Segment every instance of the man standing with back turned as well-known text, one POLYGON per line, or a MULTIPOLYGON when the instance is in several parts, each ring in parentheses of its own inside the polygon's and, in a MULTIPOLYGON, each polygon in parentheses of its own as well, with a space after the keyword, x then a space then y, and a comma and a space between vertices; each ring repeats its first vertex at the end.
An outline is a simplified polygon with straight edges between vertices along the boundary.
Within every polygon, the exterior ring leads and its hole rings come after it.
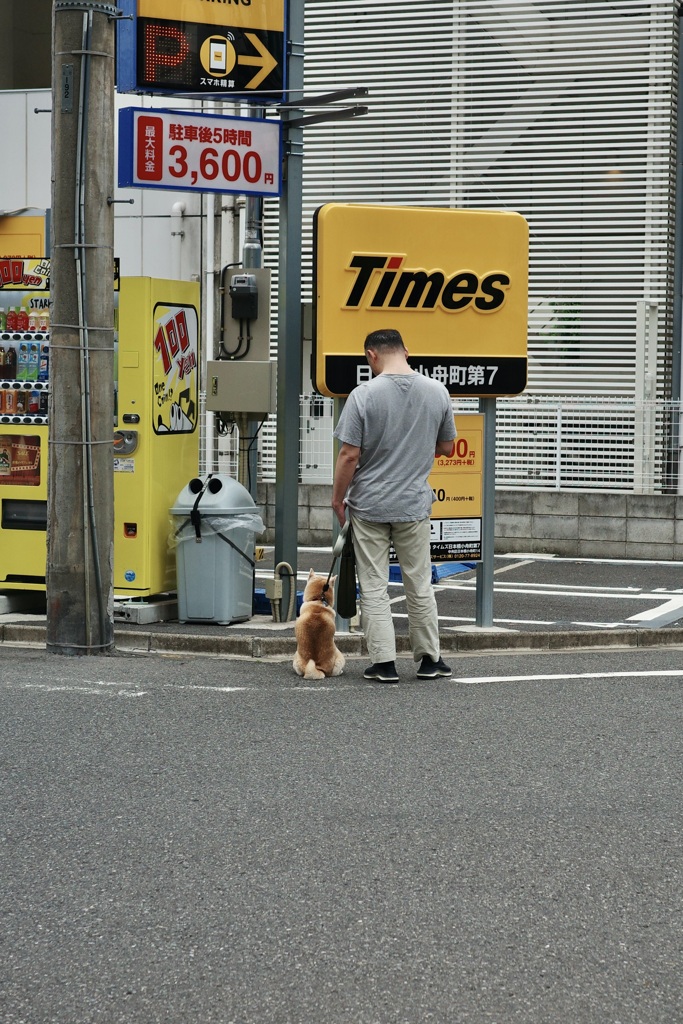
POLYGON ((360 590, 363 627, 372 664, 363 672, 366 679, 397 683, 395 636, 388 593, 389 550, 392 543, 401 567, 408 613, 410 642, 419 678, 433 679, 453 674, 440 655, 437 608, 431 582, 430 519, 433 495, 428 479, 436 455, 451 456, 456 433, 450 397, 444 385, 411 369, 401 334, 395 330, 381 330, 370 333, 363 344, 373 379, 356 387, 349 396, 334 434, 342 442, 335 468, 332 506, 342 527, 349 508, 360 590))

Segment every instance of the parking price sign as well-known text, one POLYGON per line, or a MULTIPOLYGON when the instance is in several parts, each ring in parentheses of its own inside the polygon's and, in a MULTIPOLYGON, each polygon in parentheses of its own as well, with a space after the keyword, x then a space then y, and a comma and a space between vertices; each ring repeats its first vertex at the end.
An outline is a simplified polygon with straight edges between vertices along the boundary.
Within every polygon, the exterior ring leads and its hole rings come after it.
POLYGON ((281 125, 277 122, 248 118, 186 113, 170 110, 151 110, 147 108, 125 108, 119 112, 119 156, 118 187, 143 187, 175 190, 277 196, 281 190, 281 125))
POLYGON ((453 458, 436 457, 429 480, 434 496, 431 518, 431 558, 433 563, 455 561, 481 561, 483 452, 483 436, 484 418, 482 414, 455 415, 457 435, 453 458))

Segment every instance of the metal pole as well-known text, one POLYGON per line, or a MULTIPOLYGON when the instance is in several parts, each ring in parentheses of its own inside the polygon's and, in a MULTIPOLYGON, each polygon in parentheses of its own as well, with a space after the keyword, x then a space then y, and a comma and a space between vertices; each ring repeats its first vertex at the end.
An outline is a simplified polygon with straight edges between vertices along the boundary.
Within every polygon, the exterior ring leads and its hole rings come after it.
POLYGON ((493 624, 493 590, 495 523, 495 469, 496 447, 496 398, 481 398, 479 402, 479 410, 484 416, 484 440, 482 523, 482 560, 477 564, 476 575, 476 626, 490 628, 493 624))
MULTIPOLYGON (((238 418, 240 453, 240 465, 246 474, 246 479, 240 479, 241 483, 248 488, 253 499, 257 501, 258 483, 257 479, 258 461, 258 450, 255 440, 259 426, 259 420, 248 419, 246 415, 239 413, 238 418)), ((243 268, 246 270, 250 268, 258 269, 262 267, 261 223, 262 201, 260 197, 247 196, 245 203, 245 237, 243 249, 243 268)), ((256 108, 249 112, 254 117, 263 117, 262 108, 256 108)))
MULTIPOLYGON (((345 398, 334 399, 333 414, 333 430, 336 429, 338 422, 346 402, 345 398)), ((337 612, 336 617, 336 632, 350 633, 350 620, 341 616, 337 612)), ((341 529, 336 514, 332 511, 332 533, 333 545, 336 541, 341 531, 341 529)), ((333 446, 335 466, 341 444, 335 437, 333 446)))
MULTIPOLYGON (((676 29, 678 36, 678 72, 676 92, 676 164, 675 187, 674 252, 674 287, 672 329, 673 337, 672 366, 672 400, 679 404, 683 394, 683 357, 682 353, 683 341, 683 33, 681 29, 681 18, 683 14, 683 5, 679 5, 677 12, 676 29)), ((672 425, 674 446, 672 450, 678 452, 678 463, 673 467, 674 479, 674 489, 679 493, 683 493, 683 453, 680 405, 674 412, 672 425)))
MULTIPOLYGON (((283 576, 283 620, 289 607, 292 587, 296 590, 298 529, 298 503, 300 448, 300 407, 299 398, 302 372, 301 273, 301 244, 303 133, 301 127, 288 127, 287 122, 298 118, 299 112, 295 109, 283 113, 285 145, 285 171, 280 207, 279 238, 279 313, 275 511, 275 564, 287 563, 292 571, 292 577, 283 576)), ((304 0, 290 0, 288 51, 287 55, 288 87, 293 96, 303 92, 304 22, 304 0)))

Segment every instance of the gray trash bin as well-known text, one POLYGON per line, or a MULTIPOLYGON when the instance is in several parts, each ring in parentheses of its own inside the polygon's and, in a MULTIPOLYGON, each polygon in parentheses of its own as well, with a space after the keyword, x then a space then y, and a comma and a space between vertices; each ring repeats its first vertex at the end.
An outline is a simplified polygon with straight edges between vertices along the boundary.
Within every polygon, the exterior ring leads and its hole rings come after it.
POLYGON ((172 509, 176 555, 178 614, 179 621, 211 621, 223 624, 247 620, 252 617, 255 535, 263 532, 265 528, 258 509, 247 489, 230 477, 222 474, 210 474, 204 478, 193 479, 180 493, 172 509))

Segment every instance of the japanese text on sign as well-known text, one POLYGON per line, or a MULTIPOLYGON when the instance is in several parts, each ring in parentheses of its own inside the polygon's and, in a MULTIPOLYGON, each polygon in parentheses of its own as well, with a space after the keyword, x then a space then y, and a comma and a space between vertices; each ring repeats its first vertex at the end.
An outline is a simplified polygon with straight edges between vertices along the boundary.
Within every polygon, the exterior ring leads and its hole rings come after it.
MULTIPOLYGON (((438 363, 430 368, 422 363, 413 364, 412 368, 418 372, 442 383, 447 387, 456 390, 461 387, 467 387, 474 390, 492 387, 499 368, 497 364, 448 364, 438 363)), ((372 378, 372 372, 368 366, 359 365, 357 371, 357 385, 372 378)))
POLYGON ((119 185, 245 194, 278 195, 280 190, 280 127, 276 123, 243 118, 228 118, 209 115, 186 115, 168 111, 152 112, 129 108, 120 112, 120 133, 119 185))

